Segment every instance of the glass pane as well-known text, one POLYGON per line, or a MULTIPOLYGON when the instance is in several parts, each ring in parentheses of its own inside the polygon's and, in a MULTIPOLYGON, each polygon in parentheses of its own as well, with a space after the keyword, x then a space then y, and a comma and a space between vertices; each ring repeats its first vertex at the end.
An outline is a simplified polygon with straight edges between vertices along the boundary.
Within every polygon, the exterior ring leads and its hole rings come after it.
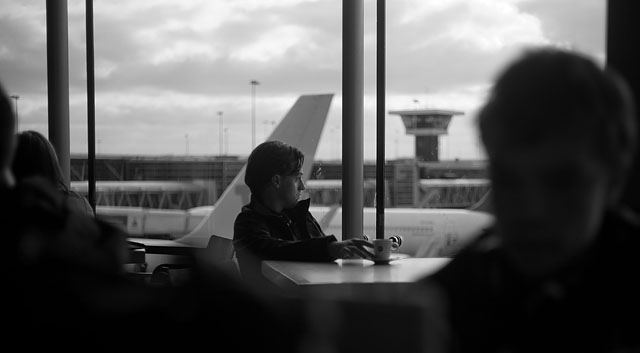
MULTIPOLYGON (((486 159, 475 125, 476 116, 498 71, 525 47, 548 45, 565 47, 586 53, 604 64, 605 54, 605 25, 606 1, 566 1, 417 1, 391 1, 387 3, 387 106, 391 114, 387 115, 386 154, 392 165, 402 159, 408 160, 403 171, 396 170, 390 183, 396 183, 398 191, 402 190, 402 180, 407 180, 410 190, 403 199, 397 192, 386 214, 387 234, 402 234, 406 240, 403 248, 415 256, 451 256, 474 235, 486 219, 476 218, 477 212, 463 216, 447 212, 467 212, 483 205, 490 187, 486 170, 486 159), (392 213, 398 211, 407 215, 405 219, 392 213), (411 173, 418 174, 411 183, 411 173), (408 216, 411 211, 416 212, 415 217, 408 216), (583 5, 584 11, 574 11, 583 5)), ((370 48, 369 57, 373 58, 375 48, 370 48)), ((370 22, 373 30, 375 24, 372 17, 370 22)))
MULTIPOLYGON (((325 223, 327 232, 341 236, 341 198, 342 114, 342 27, 341 1, 109 1, 94 3, 96 96, 96 162, 98 215, 124 227, 134 236, 178 239, 196 228, 239 173, 252 147, 270 137, 300 95, 334 93, 317 146, 316 156, 306 156, 310 167, 307 184, 316 217, 325 223)), ((451 215, 482 201, 490 187, 487 178, 485 157, 474 125, 475 116, 498 70, 527 45, 557 45, 582 51, 604 63, 605 0, 512 1, 508 0, 396 0, 387 2, 387 56, 385 201, 387 234, 406 237, 402 250, 417 256, 444 256, 452 254, 483 220, 459 221, 451 215)), ((0 63, 4 88, 14 96, 19 118, 19 130, 37 130, 47 135, 46 34, 45 3, 1 0, 0 63)), ((84 1, 69 1, 70 121, 73 189, 87 193, 86 46, 84 1)), ((374 216, 376 136, 375 93, 376 14, 374 1, 365 1, 365 148, 364 179, 365 233, 371 237, 376 233, 374 216)))

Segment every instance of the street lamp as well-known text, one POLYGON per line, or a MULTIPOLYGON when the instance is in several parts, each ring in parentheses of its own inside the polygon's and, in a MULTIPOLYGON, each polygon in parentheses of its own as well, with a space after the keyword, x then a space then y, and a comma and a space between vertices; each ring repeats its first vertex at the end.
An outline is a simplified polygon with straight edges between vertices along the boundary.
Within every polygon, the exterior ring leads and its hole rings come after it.
POLYGON ((264 122, 263 120, 265 130, 264 131, 264 136, 265 134, 264 140, 266 141, 269 137, 269 126, 270 124, 272 129, 275 124, 275 121, 273 121, 265 120, 264 122))
POLYGON ((224 128, 225 142, 225 150, 224 155, 226 155, 228 151, 228 128, 224 128))
POLYGON ((17 132, 18 128, 19 117, 18 114, 18 102, 19 96, 17 95, 11 95, 10 98, 14 99, 15 112, 16 130, 17 132))
POLYGON ((397 129, 395 129, 395 158, 398 159, 400 154, 399 151, 399 140, 402 135, 402 134, 401 130, 397 129))
POLYGON ((398 143, 399 141, 397 136, 396 136, 394 141, 395 143, 395 158, 398 159, 399 157, 398 147, 398 143))
POLYGON ((222 155, 223 155, 223 113, 222 111, 218 111, 217 113, 219 118, 219 154, 222 155))
POLYGON ((252 151, 255 146, 255 136, 256 132, 255 121, 255 88, 259 83, 259 82, 255 80, 250 81, 251 85, 252 105, 252 151))
POLYGON ((337 161, 339 158, 337 148, 337 139, 341 136, 337 136, 337 133, 338 129, 334 127, 331 127, 330 131, 331 133, 331 139, 333 140, 332 147, 332 158, 334 155, 337 161))
POLYGON ((184 135, 185 139, 186 155, 190 154, 189 153, 189 135, 187 134, 184 135))

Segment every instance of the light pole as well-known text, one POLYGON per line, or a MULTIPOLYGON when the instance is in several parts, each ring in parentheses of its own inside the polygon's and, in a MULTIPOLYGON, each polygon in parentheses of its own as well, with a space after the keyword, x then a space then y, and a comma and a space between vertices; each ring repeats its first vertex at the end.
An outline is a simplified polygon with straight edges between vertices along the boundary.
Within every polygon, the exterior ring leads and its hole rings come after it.
POLYGON ((334 142, 332 144, 332 157, 335 157, 336 161, 337 159, 338 161, 339 157, 337 149, 337 139, 341 137, 337 134, 338 129, 334 127, 331 127, 330 133, 331 131, 331 137, 334 142))
POLYGON ((228 128, 224 128, 225 142, 225 150, 224 155, 228 154, 227 153, 228 147, 228 128))
POLYGON ((223 155, 223 113, 222 111, 218 111, 217 113, 219 117, 219 154, 222 155, 223 155))
POLYGON ((399 157, 399 151, 398 147, 399 139, 401 136, 401 131, 397 129, 395 131, 395 158, 398 159, 399 157))
POLYGON ((397 135, 394 142, 395 142, 395 157, 397 160, 399 156, 398 147, 398 143, 399 141, 397 135))
POLYGON ((186 153, 187 156, 189 153, 189 138, 188 134, 186 134, 184 135, 185 139, 186 153))
POLYGON ((256 132, 255 121, 255 88, 259 83, 259 82, 255 80, 251 80, 250 82, 251 86, 252 104, 252 151, 255 146, 255 136, 256 132))
POLYGON ((276 122, 277 121, 273 120, 271 121, 270 122, 271 126, 270 128, 270 132, 269 134, 273 133, 273 132, 275 128, 276 122))
POLYGON ((265 130, 264 131, 264 140, 266 141, 269 137, 269 126, 270 124, 272 128, 275 124, 275 121, 264 120, 263 122, 265 130))
POLYGON ((264 128, 264 141, 265 139, 265 142, 268 137, 268 126, 269 122, 265 120, 264 122, 263 120, 264 128))
POLYGON ((17 95, 11 95, 10 98, 14 99, 15 112, 16 130, 17 132, 18 130, 19 117, 18 114, 18 102, 19 96, 17 95))

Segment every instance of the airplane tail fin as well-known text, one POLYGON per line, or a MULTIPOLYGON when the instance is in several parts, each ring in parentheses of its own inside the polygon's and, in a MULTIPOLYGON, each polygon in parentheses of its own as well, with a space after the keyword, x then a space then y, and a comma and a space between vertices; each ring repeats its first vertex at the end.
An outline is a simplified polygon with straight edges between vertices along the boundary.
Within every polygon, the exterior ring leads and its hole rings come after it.
MULTIPOLYGON (((305 162, 303 168, 304 175, 310 175, 321 133, 325 123, 333 94, 322 94, 318 95, 301 95, 267 140, 279 140, 300 149, 305 156, 305 162)), ((236 216, 240 211, 242 206, 248 203, 250 198, 250 192, 244 181, 246 164, 239 172, 214 205, 213 211, 196 226, 193 231, 175 241, 198 247, 205 247, 211 235, 215 234, 222 237, 233 238, 233 227, 236 216)))
POLYGON ((335 216, 339 208, 340 209, 342 204, 338 203, 334 203, 330 208, 328 212, 320 219, 319 223, 322 229, 327 229, 329 226, 332 220, 335 216))

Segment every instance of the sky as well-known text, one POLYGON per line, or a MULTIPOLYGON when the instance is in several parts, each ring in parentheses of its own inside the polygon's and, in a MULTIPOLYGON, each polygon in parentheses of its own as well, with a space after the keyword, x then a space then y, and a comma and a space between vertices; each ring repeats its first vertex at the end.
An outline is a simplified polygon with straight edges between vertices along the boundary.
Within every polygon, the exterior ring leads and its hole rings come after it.
MULTIPOLYGON (((335 93, 316 156, 316 161, 341 158, 342 95, 342 0, 94 0, 94 28, 96 148, 97 154, 126 155, 175 155, 206 156, 224 154, 246 157, 252 149, 252 80, 260 82, 255 87, 256 143, 263 141, 301 94, 335 93)), ((604 64, 606 0, 391 0, 387 2, 386 25, 386 110, 439 109, 463 111, 463 115, 453 117, 447 136, 440 136, 440 159, 483 159, 482 145, 477 138, 474 118, 498 72, 523 49, 530 46, 553 45, 580 51, 604 64)), ((0 81, 17 106, 20 130, 35 130, 47 133, 46 0, 0 1, 0 81)), ((87 99, 85 1, 68 0, 71 153, 87 154, 87 99)), ((364 159, 376 159, 376 1, 365 0, 365 104, 364 159)), ((407 135, 398 115, 387 115, 385 147, 386 159, 414 158, 414 136, 407 135)))

